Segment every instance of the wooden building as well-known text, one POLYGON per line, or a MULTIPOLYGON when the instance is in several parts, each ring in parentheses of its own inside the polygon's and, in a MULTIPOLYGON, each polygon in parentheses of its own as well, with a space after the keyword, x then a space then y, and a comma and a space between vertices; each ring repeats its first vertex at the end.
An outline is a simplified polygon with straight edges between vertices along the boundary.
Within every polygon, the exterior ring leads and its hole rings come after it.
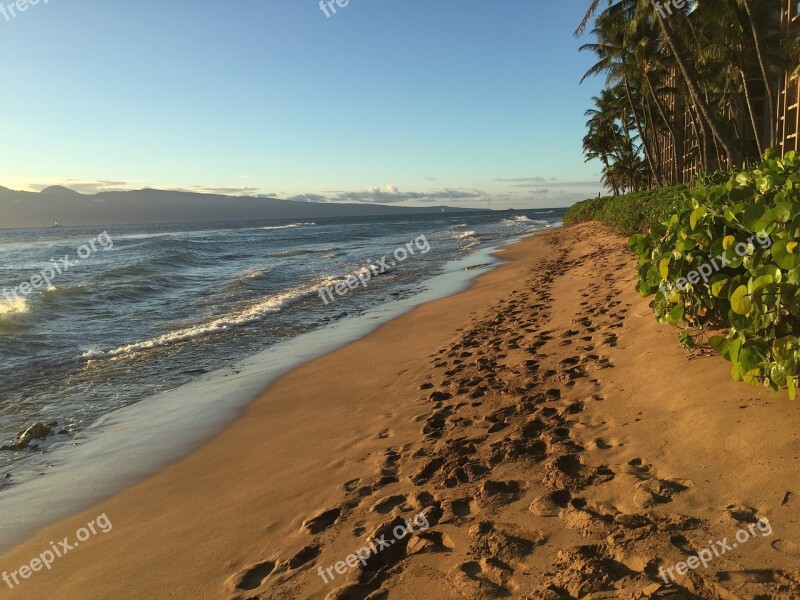
MULTIPOLYGON (((800 111, 797 106, 800 99, 800 75, 787 72, 781 78, 777 104, 777 130, 778 150, 783 154, 789 151, 800 151, 798 140, 800 129, 800 111)), ((780 19, 780 31, 784 39, 800 28, 800 0, 780 0, 782 3, 780 19)))

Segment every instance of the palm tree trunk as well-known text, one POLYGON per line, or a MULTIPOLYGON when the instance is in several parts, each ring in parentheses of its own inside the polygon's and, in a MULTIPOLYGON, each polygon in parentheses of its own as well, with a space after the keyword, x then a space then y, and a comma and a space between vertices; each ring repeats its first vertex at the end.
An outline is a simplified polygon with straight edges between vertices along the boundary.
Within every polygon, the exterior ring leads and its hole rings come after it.
POLYGON ((643 128, 631 94, 627 76, 624 80, 624 85, 626 93, 641 140, 645 155, 652 174, 656 181, 659 187, 664 187, 659 176, 650 151, 646 133, 643 128))
MULTIPOLYGON (((608 156, 604 154, 601 158, 601 160, 604 165, 605 171, 608 171, 609 165, 608 156)), ((618 188, 615 182, 611 182, 611 186, 613 191, 613 195, 618 197, 619 193, 618 188)))
POLYGON ((742 78, 745 102, 748 110, 759 156, 763 156, 764 153, 761 141, 761 136, 757 126, 757 120, 753 108, 749 92, 747 76, 744 69, 740 69, 741 76, 742 78))
POLYGON ((654 140, 653 147, 655 156, 655 160, 658 171, 658 175, 661 180, 663 187, 665 180, 665 174, 663 170, 663 162, 661 148, 658 142, 658 133, 656 129, 655 122, 650 104, 643 95, 644 115, 645 120, 644 124, 645 130, 652 130, 654 140))
POLYGON ((694 129, 696 137, 698 152, 698 157, 701 171, 705 172, 709 172, 708 153, 706 138, 705 124, 696 112, 691 103, 687 103, 688 111, 694 125, 694 129))
POLYGON ((685 81, 690 94, 698 109, 711 130, 715 138, 719 140, 729 158, 732 165, 738 165, 740 161, 739 153, 730 137, 721 127, 715 117, 711 108, 703 97, 695 70, 688 60, 684 53, 683 48, 676 36, 667 16, 662 14, 659 9, 660 5, 658 0, 652 0, 654 11, 674 58, 685 81))
POLYGON ((767 104, 769 108, 768 113, 768 124, 770 129, 769 140, 770 147, 776 147, 776 129, 774 120, 773 109, 776 106, 773 98, 772 87, 765 63, 762 41, 759 35, 756 23, 752 12, 752 8, 750 0, 741 0, 743 4, 748 16, 754 41, 756 53, 758 61, 765 87, 767 104))
MULTIPOLYGON (((714 153, 716 161, 716 170, 727 170, 723 165, 723 161, 718 140, 712 135, 710 137, 713 144, 714 153)), ((704 90, 705 97, 706 103, 710 102, 708 96, 708 89, 704 90)), ((731 163, 729 167, 733 167, 733 163, 731 163)))
POLYGON ((679 184, 678 163, 677 158, 678 154, 677 147, 677 140, 675 130, 671 121, 667 116, 664 108, 653 87, 649 72, 645 68, 644 75, 649 89, 657 109, 670 135, 671 143, 673 150, 673 170, 674 184, 679 184))

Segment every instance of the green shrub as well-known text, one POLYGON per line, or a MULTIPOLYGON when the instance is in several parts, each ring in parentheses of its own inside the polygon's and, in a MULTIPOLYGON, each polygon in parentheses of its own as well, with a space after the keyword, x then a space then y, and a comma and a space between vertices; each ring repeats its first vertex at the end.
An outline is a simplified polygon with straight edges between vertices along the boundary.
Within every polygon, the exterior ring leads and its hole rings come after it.
POLYGON ((711 187, 718 185, 726 184, 733 174, 738 173, 738 171, 716 171, 709 173, 701 173, 694 176, 693 183, 695 188, 700 187, 711 187))
POLYGON ((565 226, 588 221, 598 221, 608 226, 617 232, 626 235, 645 231, 665 218, 674 208, 688 187, 681 185, 617 196, 589 199, 574 205, 567 210, 564 217, 565 226))
POLYGON ((784 387, 794 399, 800 364, 800 207, 800 158, 792 152, 777 160, 770 151, 762 163, 748 170, 732 174, 721 184, 697 187, 696 191, 686 194, 675 211, 644 235, 634 234, 627 244, 639 257, 639 292, 644 297, 655 295, 651 305, 659 322, 677 325, 682 328, 681 339, 688 346, 705 337, 707 331, 721 329, 726 334, 711 337, 709 343, 732 364, 732 375, 735 380, 768 387, 777 392, 784 387))

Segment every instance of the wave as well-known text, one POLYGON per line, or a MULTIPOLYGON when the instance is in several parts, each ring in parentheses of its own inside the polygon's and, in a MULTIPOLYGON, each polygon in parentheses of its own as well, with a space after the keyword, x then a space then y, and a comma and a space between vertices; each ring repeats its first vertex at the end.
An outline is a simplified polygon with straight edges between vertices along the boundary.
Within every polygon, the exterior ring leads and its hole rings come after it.
POLYGON ((15 300, 11 301, 7 299, 0 299, 0 319, 12 319, 20 315, 30 313, 30 308, 26 299, 22 298, 18 298, 15 300))
POLYGON ((331 251, 329 250, 321 250, 299 249, 293 250, 287 250, 279 252, 271 253, 267 254, 267 257, 278 258, 285 258, 305 255, 309 254, 328 253, 331 251))
POLYGON ((206 323, 189 326, 145 340, 107 350, 93 349, 84 352, 80 358, 87 361, 120 357, 180 343, 226 331, 261 321, 270 314, 278 311, 285 306, 300 299, 316 294, 319 288, 331 284, 331 279, 327 278, 323 281, 292 288, 263 300, 241 310, 215 319, 206 323))
POLYGON ((307 226, 313 226, 317 224, 312 222, 310 223, 294 223, 285 225, 260 227, 259 229, 264 231, 273 230, 277 230, 288 229, 307 226))
MULTIPOLYGON (((168 252, 150 253, 142 255, 137 262, 125 265, 110 267, 102 276, 108 279, 123 279, 144 276, 151 276, 162 272, 167 268, 201 267, 208 265, 209 259, 201 253, 190 250, 179 250, 173 249, 168 252)), ((218 261, 220 256, 215 257, 218 261)), ((228 258, 227 255, 221 258, 228 258)))
POLYGON ((256 281, 265 280, 267 277, 267 271, 259 270, 255 270, 245 274, 240 277, 240 281, 246 282, 247 281, 256 281))
POLYGON ((63 297, 83 295, 89 292, 83 285, 81 285, 63 288, 58 288, 57 286, 51 285, 43 293, 44 295, 49 296, 63 297))
POLYGON ((0 333, 15 333, 27 329, 28 321, 30 314, 30 308, 27 300, 23 298, 12 301, 5 299, 0 299, 0 333))
POLYGON ((474 230, 469 230, 467 231, 459 232, 455 232, 451 239, 463 239, 472 237, 476 235, 478 233, 474 230))
POLYGON ((506 225, 511 226, 518 225, 522 223, 528 223, 534 221, 528 217, 524 215, 518 215, 504 220, 503 221, 506 225))
POLYGON ((503 223, 508 227, 518 227, 523 226, 539 228, 546 228, 550 226, 550 224, 547 220, 539 219, 532 219, 523 215, 519 215, 512 218, 503 219, 503 223))

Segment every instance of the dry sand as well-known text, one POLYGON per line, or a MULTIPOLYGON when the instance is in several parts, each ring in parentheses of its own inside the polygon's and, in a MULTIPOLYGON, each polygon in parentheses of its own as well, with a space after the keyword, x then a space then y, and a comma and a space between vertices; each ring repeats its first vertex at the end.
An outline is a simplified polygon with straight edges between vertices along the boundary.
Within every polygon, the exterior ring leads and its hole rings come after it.
POLYGON ((645 301, 634 292, 635 258, 624 249, 624 240, 591 224, 533 236, 501 252, 507 263, 478 279, 468 291, 418 308, 363 339, 285 375, 246 409, 243 416, 201 449, 136 486, 43 531, 0 558, 0 570, 12 571, 104 512, 114 530, 93 537, 12 591, 0 582, 0 598, 116 599, 383 598, 800 598, 799 405, 731 381, 728 364, 717 356, 691 358, 678 344, 675 329, 657 325, 645 301), (419 514, 415 532, 403 538, 326 584, 318 574, 362 547, 374 532, 393 540, 392 527, 419 514), (709 563, 666 586, 657 572, 726 537, 731 549, 709 563), (754 536, 733 548, 736 532, 761 517, 769 520, 770 536, 753 526, 754 536))

